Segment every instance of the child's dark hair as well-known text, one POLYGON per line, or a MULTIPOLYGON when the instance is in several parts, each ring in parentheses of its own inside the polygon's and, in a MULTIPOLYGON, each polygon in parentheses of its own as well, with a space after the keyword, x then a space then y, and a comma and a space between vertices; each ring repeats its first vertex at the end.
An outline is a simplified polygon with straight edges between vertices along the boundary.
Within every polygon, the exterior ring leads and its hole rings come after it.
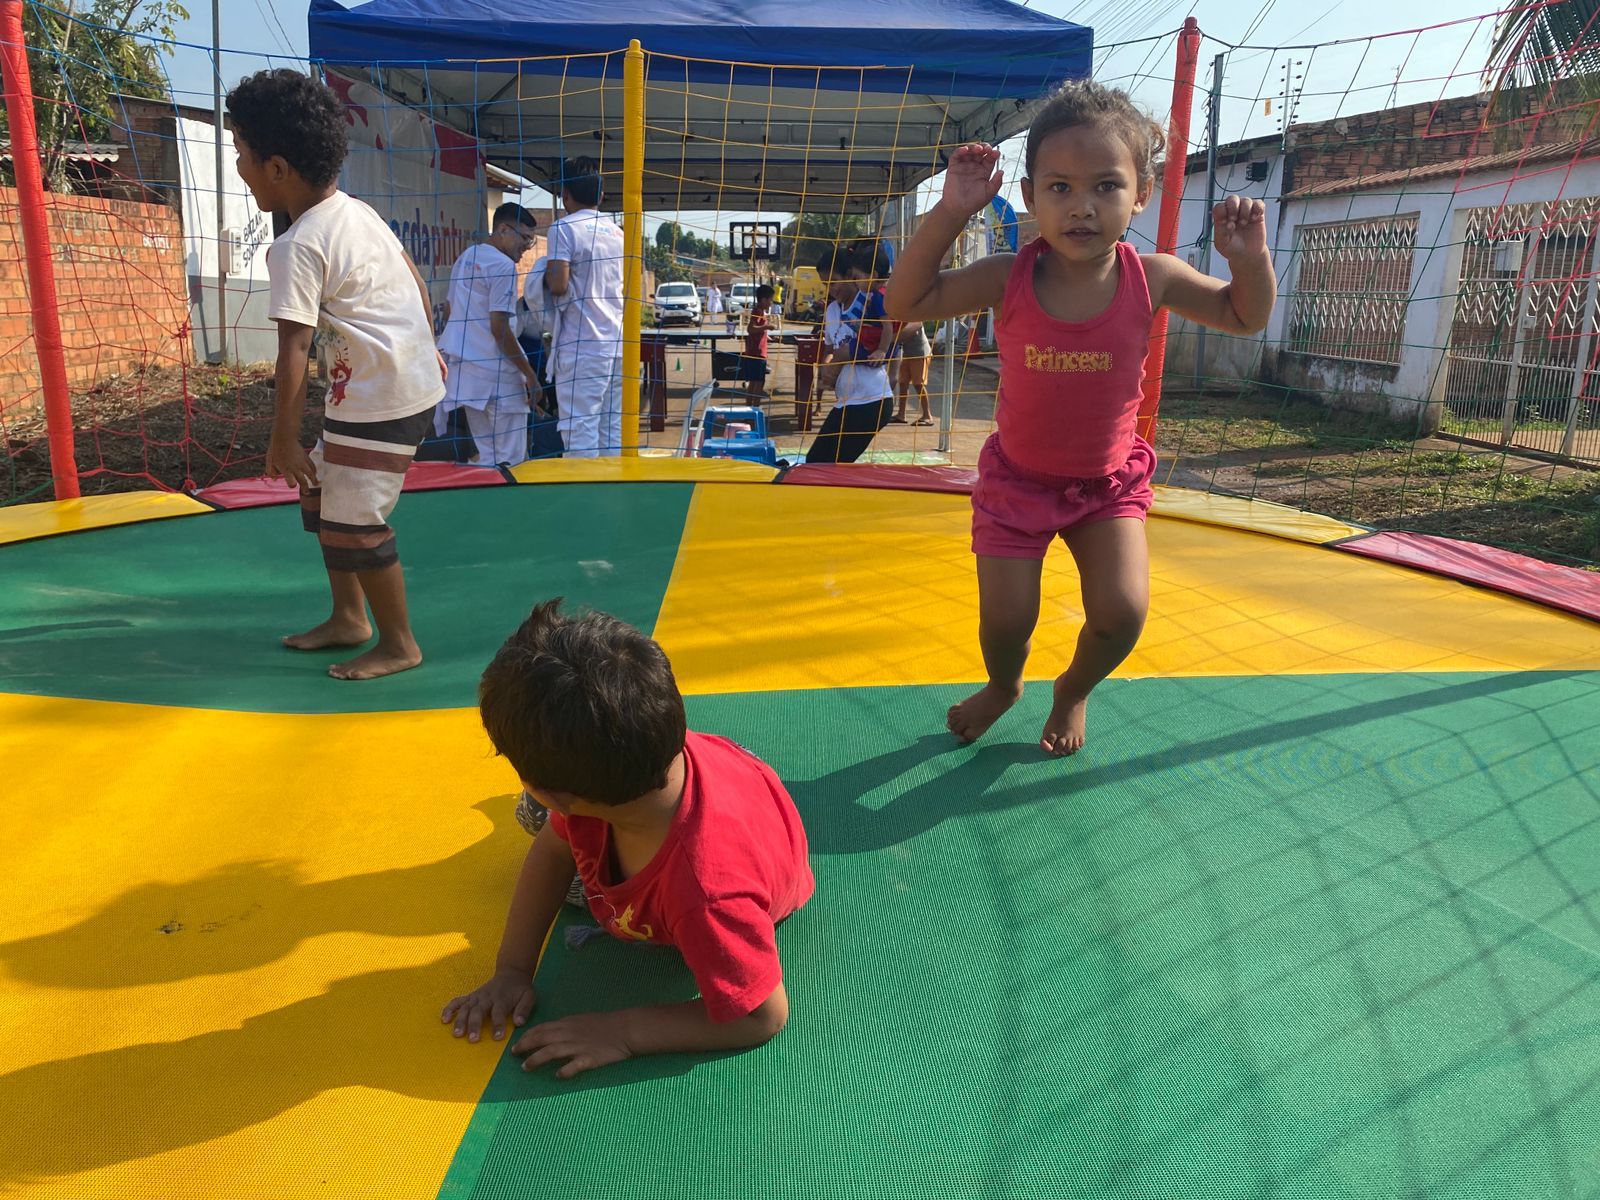
POLYGON ((495 749, 507 758, 522 780, 537 789, 567 793, 600 804, 624 804, 665 785, 669 766, 685 745, 686 711, 669 662, 656 641, 608 614, 591 612, 572 618, 560 613, 560 598, 539 604, 499 650, 479 680, 479 705, 482 722, 495 749))
POLYGON ((1038 148, 1045 138, 1057 131, 1082 125, 1101 125, 1123 139, 1133 157, 1138 185, 1143 188, 1153 181, 1156 160, 1164 150, 1165 138, 1160 127, 1123 91, 1089 80, 1079 80, 1065 84, 1050 97, 1034 118, 1027 137, 1025 149, 1025 175, 1032 178, 1038 148))
POLYGON ((261 161, 280 156, 306 183, 319 188, 335 183, 347 152, 346 113, 334 91, 308 75, 286 68, 263 70, 241 80, 226 96, 226 105, 232 129, 261 161))
POLYGON ((814 265, 820 276, 825 280, 831 281, 845 278, 854 267, 854 256, 851 250, 841 245, 823 251, 818 257, 814 265))
POLYGON ((561 188, 580 207, 596 207, 600 203, 603 192, 602 179, 598 163, 592 158, 580 157, 565 161, 562 166, 561 188))
POLYGON ((851 248, 854 270, 876 280, 886 280, 891 273, 892 264, 887 251, 879 240, 872 238, 858 240, 851 248))
POLYGON ((775 295, 774 289, 771 285, 763 284, 756 289, 756 298, 758 302, 767 303, 771 303, 775 295))
POLYGON ((537 221, 533 213, 523 206, 513 201, 508 201, 496 207, 492 215, 491 228, 506 224, 521 226, 537 230, 537 221))

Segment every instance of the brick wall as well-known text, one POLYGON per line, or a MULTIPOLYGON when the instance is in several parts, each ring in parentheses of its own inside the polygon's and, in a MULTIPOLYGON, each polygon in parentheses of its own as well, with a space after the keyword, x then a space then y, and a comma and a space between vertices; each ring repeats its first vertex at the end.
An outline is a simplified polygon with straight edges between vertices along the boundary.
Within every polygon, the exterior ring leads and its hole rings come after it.
MULTIPOLYGON (((151 361, 171 363, 187 359, 189 311, 182 236, 177 212, 161 206, 72 195, 47 194, 52 234, 53 259, 69 385, 76 390, 151 361)), ((18 406, 36 406, 42 403, 16 191, 0 187, 0 412, 14 412, 18 406)))
POLYGON ((1338 180, 1489 155, 1526 146, 1549 145, 1595 135, 1596 105, 1580 96, 1554 96, 1532 88, 1506 91, 1491 112, 1488 95, 1458 97, 1298 125, 1291 132, 1290 176, 1285 191, 1329 180, 1338 180))

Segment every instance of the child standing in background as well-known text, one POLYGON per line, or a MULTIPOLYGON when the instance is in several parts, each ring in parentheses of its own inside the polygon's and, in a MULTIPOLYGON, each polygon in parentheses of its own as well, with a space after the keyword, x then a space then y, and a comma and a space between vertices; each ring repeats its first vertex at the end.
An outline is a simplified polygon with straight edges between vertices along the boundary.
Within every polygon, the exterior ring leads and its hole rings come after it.
POLYGON ((774 294, 773 286, 763 284, 757 288, 755 301, 748 318, 746 339, 739 366, 739 379, 745 383, 747 396, 752 403, 758 404, 766 395, 765 386, 768 370, 768 358, 770 315, 774 294))
POLYGON ((1215 246, 1231 266, 1231 283, 1205 276, 1172 255, 1140 254, 1122 240, 1132 219, 1149 201, 1162 132, 1124 93, 1087 80, 1066 85, 1042 108, 1027 137, 1022 195, 1041 236, 1017 254, 995 254, 961 270, 939 270, 942 259, 970 217, 987 206, 1003 185, 999 151, 989 145, 964 145, 950 160, 942 195, 902 254, 888 286, 888 313, 899 320, 943 319, 1000 305, 998 426, 982 450, 972 504, 980 604, 980 642, 989 682, 947 712, 947 726, 963 743, 977 739, 1021 697, 1024 668, 1039 614, 1042 560, 1054 537, 1061 536, 1079 567, 1085 620, 1071 664, 1054 680, 1054 701, 1039 741, 1049 755, 1073 754, 1084 744, 1089 693, 1133 650, 1146 619, 1149 589, 1144 520, 1153 498, 1154 451, 1136 432, 1148 339, 1155 312, 1163 307, 1226 334, 1247 335, 1266 327, 1276 295, 1262 202, 1234 196, 1214 208, 1215 246))

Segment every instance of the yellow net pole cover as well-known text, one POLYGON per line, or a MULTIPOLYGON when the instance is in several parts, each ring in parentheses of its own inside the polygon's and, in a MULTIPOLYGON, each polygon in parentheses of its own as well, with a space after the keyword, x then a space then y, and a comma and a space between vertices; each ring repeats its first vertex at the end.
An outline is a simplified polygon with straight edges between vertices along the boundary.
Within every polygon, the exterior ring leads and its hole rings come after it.
POLYGON ((631 457, 639 454, 640 403, 642 383, 640 339, 643 304, 643 191, 645 92, 644 53, 638 40, 632 39, 625 54, 624 77, 623 215, 626 268, 624 303, 622 417, 623 440, 622 455, 631 457))

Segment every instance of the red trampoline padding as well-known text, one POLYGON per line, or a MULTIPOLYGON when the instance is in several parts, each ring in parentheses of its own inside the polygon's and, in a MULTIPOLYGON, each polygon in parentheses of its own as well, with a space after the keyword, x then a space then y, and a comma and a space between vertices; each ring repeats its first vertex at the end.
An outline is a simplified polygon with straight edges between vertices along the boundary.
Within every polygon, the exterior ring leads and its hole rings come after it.
POLYGON ((413 462, 407 473, 403 491, 414 491, 502 485, 510 483, 506 475, 497 468, 455 464, 437 461, 413 462))
POLYGON ((265 476, 225 481, 194 492, 197 499, 221 509, 230 510, 282 504, 298 504, 298 490, 279 479, 269 479, 265 476))
POLYGON ((1503 549, 1425 534, 1385 531, 1333 544, 1337 549, 1474 583, 1600 622, 1600 574, 1540 561, 1503 549))
MULTIPOLYGON (((195 498, 223 509, 239 509, 298 502, 298 491, 281 480, 257 477, 222 482, 196 492, 195 498)), ((431 461, 413 463, 407 472, 403 492, 501 485, 509 484, 507 477, 498 469, 431 461)))
POLYGON ((962 467, 877 464, 818 464, 798 464, 783 474, 779 482, 786 484, 853 487, 963 494, 970 494, 977 480, 977 470, 962 467))

